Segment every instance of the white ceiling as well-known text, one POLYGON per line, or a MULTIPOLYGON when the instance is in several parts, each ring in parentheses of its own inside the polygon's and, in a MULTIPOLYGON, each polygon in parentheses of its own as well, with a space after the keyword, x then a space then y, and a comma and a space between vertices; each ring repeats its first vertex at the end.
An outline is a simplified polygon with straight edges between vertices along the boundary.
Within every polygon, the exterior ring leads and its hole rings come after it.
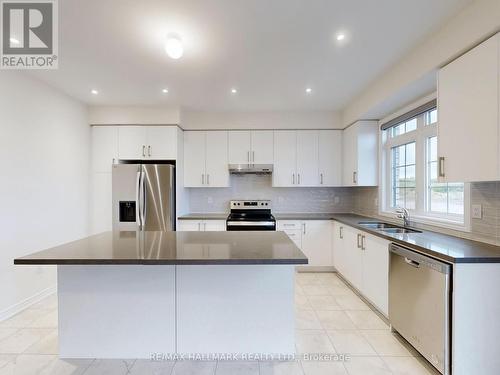
POLYGON ((38 71, 33 74, 86 103, 102 105, 177 105, 194 110, 228 111, 299 110, 339 110, 368 84, 444 21, 460 10, 469 0, 177 0, 59 0, 59 69, 55 71, 38 71), (174 32, 182 37, 185 47, 184 56, 179 60, 172 60, 165 53, 163 44, 166 34, 174 32), (340 45, 334 37, 339 30, 347 33, 346 41, 340 45), (313 93, 306 96, 305 87, 312 87, 313 93), (89 94, 93 88, 99 90, 99 96, 89 94), (236 95, 229 93, 232 87, 239 89, 236 95), (165 95, 160 91, 167 86, 170 92, 165 95))

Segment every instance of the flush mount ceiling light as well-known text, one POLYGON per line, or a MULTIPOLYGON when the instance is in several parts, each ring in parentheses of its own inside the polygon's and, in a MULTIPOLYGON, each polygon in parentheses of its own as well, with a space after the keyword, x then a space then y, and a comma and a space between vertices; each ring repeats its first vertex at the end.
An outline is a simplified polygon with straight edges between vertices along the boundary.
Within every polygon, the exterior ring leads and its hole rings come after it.
POLYGON ((91 94, 96 95, 100 92, 97 91, 99 90, 93 89, 91 90, 91 94))
POLYGON ((176 34, 169 34, 166 41, 165 46, 165 50, 168 56, 173 59, 179 59, 183 54, 184 50, 181 38, 176 34))
POLYGON ((232 94, 236 94, 238 92, 236 88, 232 88, 231 91, 232 94))
POLYGON ((305 91, 307 94, 311 94, 312 92, 312 88, 309 87, 305 89, 305 91))
POLYGON ((336 37, 337 41, 341 41, 345 39, 345 34, 343 33, 338 33, 336 37))
POLYGON ((164 94, 168 93, 168 89, 167 88, 163 88, 165 89, 162 89, 162 91, 164 94))

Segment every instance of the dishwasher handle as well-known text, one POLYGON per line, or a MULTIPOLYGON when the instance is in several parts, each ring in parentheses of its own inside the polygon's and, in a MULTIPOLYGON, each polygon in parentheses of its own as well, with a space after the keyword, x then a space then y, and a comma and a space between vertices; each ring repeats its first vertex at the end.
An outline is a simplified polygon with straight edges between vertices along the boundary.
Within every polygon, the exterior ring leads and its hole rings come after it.
POLYGON ((405 263, 416 268, 420 268, 424 267, 429 268, 444 274, 451 274, 451 265, 449 264, 431 257, 420 253, 416 251, 399 245, 391 242, 390 248, 390 252, 394 254, 398 255, 404 258, 405 263))
POLYGON ((420 263, 417 262, 406 257, 404 259, 405 263, 416 268, 419 268, 420 267, 420 263))

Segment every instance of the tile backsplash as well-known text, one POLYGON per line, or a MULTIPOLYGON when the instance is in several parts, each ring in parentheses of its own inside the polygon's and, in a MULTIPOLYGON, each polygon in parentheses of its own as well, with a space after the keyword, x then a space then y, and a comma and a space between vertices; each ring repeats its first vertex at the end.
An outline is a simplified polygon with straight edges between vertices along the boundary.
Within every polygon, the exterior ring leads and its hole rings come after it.
POLYGON ((257 175, 247 174, 245 175, 231 175, 230 188, 196 188, 190 189, 190 212, 229 212, 229 200, 246 199, 268 199, 272 201, 272 208, 274 212, 281 213, 306 212, 350 212, 353 208, 353 194, 350 188, 309 188, 305 187, 277 188, 272 188, 272 175, 257 175))
MULTIPOLYGON (((235 199, 268 199, 272 201, 273 211, 277 213, 312 212, 352 212, 367 216, 378 217, 378 187, 322 188, 309 188, 305 187, 297 188, 273 188, 271 175, 249 175, 231 175, 231 188, 200 188, 190 189, 190 212, 205 213, 220 213, 229 211, 229 201, 235 199)), ((415 225, 418 227, 457 236, 500 245, 500 182, 470 183, 470 205, 482 205, 482 219, 471 219, 471 232, 464 232, 427 225, 415 225)), ((388 217, 380 217, 384 220, 388 220, 388 217)))
MULTIPOLYGON (((500 245, 500 182, 476 182, 470 184, 470 204, 472 212, 472 205, 482 205, 482 218, 479 219, 471 218, 470 232, 459 231, 428 225, 415 225, 418 227, 439 232, 493 244, 500 245)), ((353 212, 367 216, 378 217, 378 187, 359 187, 353 189, 353 212)), ((383 220, 388 220, 384 216, 383 220)))

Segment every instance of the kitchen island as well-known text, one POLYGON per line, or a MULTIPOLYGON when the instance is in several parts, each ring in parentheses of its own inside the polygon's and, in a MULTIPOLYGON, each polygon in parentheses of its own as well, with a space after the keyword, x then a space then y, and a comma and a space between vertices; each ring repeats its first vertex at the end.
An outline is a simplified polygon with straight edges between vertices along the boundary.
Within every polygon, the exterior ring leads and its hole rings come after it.
POLYGON ((307 264, 308 259, 283 232, 154 232, 116 231, 102 233, 13 260, 17 265, 57 265, 59 313, 59 357, 64 358, 148 358, 166 355, 208 356, 215 353, 222 354, 250 355, 261 354, 289 355, 295 353, 294 292, 294 265, 307 264))

